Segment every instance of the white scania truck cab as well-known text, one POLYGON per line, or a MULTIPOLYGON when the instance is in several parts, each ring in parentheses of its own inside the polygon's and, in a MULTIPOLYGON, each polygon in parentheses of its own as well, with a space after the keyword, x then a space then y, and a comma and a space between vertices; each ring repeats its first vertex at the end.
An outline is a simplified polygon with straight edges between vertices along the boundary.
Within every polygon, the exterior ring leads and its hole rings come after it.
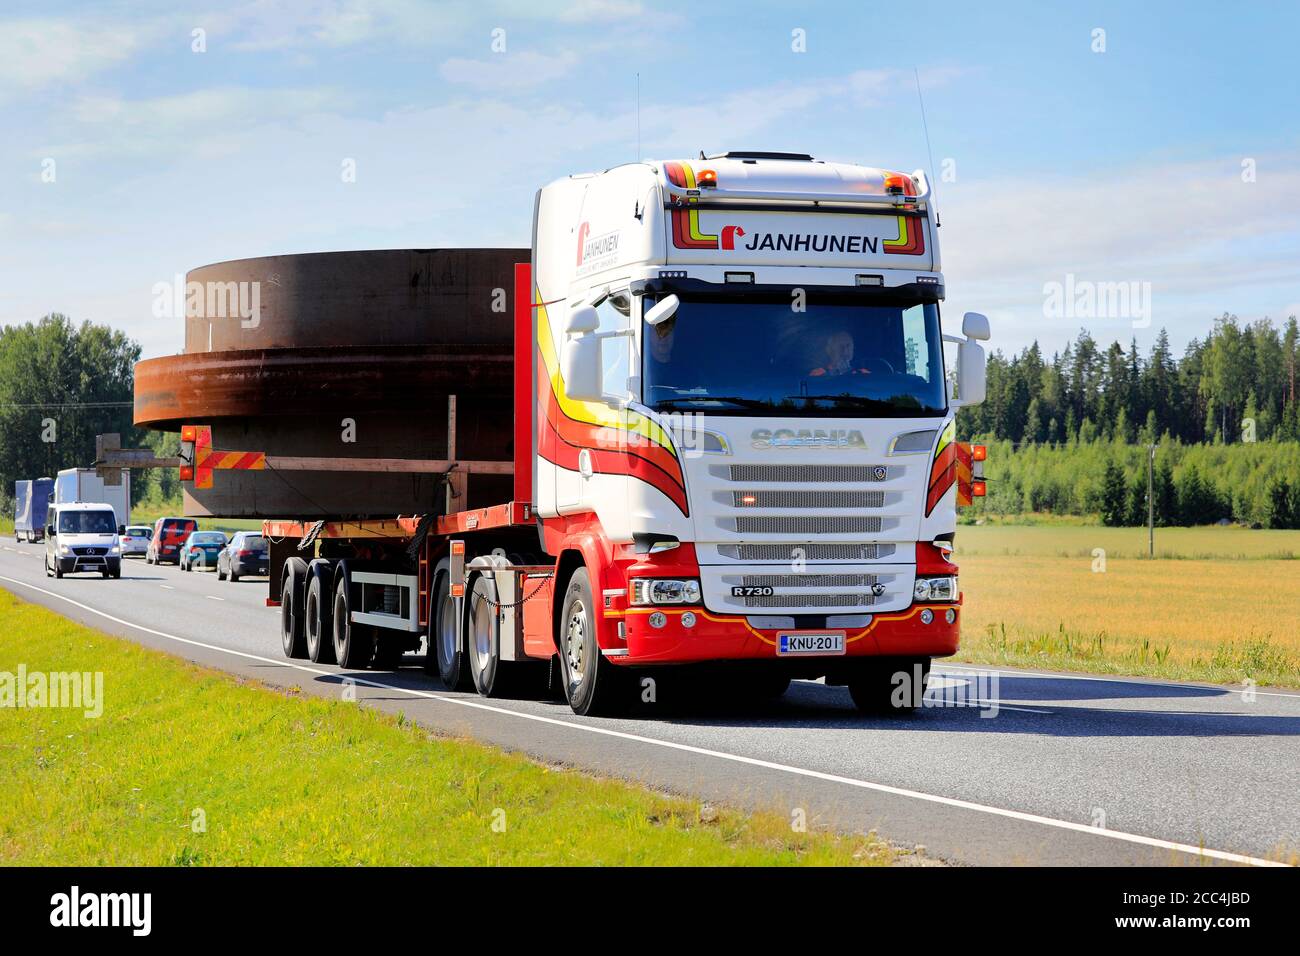
POLYGON ((594 533, 610 543, 608 564, 626 542, 660 570, 630 584, 625 612, 610 614, 601 656, 623 663, 783 659, 791 671, 843 680, 867 701, 887 690, 866 657, 920 662, 956 651, 960 600, 952 551, 960 475, 970 484, 969 449, 954 442, 956 408, 983 399, 987 319, 968 312, 961 337, 943 334, 940 309, 944 291, 931 193, 926 177, 784 153, 733 152, 691 160, 643 162, 559 180, 539 191, 536 209, 533 267, 539 379, 534 491, 548 554, 563 554, 594 533), (957 365, 950 379, 944 365, 944 340, 956 343, 957 365))

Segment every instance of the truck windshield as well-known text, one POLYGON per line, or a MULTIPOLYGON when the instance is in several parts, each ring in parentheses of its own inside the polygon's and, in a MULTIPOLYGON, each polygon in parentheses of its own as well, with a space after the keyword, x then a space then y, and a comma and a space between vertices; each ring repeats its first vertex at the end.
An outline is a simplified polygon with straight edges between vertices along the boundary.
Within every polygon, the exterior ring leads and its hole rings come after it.
POLYGON ((799 311, 789 295, 725 301, 681 295, 681 305, 671 320, 644 329, 643 352, 644 403, 660 411, 687 411, 738 416, 770 414, 794 417, 933 416, 945 414, 946 403, 938 307, 933 303, 873 298, 868 302, 844 297, 807 301, 799 311))
POLYGON ((115 515, 112 511, 66 511, 59 514, 58 532, 62 534, 108 534, 116 532, 115 515))

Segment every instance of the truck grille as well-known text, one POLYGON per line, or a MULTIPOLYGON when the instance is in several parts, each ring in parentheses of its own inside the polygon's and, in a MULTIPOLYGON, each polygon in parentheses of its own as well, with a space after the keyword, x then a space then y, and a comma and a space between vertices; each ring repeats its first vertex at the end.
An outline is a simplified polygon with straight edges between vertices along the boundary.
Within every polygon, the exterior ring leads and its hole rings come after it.
POLYGON ((892 556, 897 548, 894 544, 873 544, 806 543, 802 544, 726 544, 717 546, 720 556, 739 561, 791 561, 797 559, 817 561, 842 561, 875 560, 892 556))
POLYGON ((758 490, 732 492, 734 507, 740 507, 791 509, 878 509, 884 506, 884 493, 880 491, 835 490, 831 491, 758 490))
POLYGON ((768 596, 750 596, 742 599, 748 608, 826 608, 845 609, 872 606, 875 602, 874 595, 859 593, 819 593, 799 594, 780 594, 768 596))
POLYGON ((742 584, 747 587, 802 588, 839 588, 870 587, 880 581, 879 576, 874 574, 747 574, 742 576, 742 584))
POLYGON ((800 483, 856 483, 885 481, 892 477, 890 468, 883 465, 832 465, 734 464, 729 466, 729 479, 734 482, 776 482, 789 484, 800 483))
POLYGON ((734 518, 734 530, 741 534, 763 534, 803 536, 825 534, 876 534, 881 531, 882 518, 874 516, 802 516, 742 516, 734 518))

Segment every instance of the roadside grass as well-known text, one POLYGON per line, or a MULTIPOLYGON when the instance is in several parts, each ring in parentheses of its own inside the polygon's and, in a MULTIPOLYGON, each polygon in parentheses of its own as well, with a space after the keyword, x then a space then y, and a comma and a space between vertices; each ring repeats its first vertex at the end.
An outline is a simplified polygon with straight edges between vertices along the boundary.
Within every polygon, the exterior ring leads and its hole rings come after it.
MULTIPOLYGON (((958 532, 958 559, 964 596, 962 642, 956 659, 973 662, 1235 684, 1250 680, 1262 685, 1300 687, 1300 574, 1294 561, 1267 559, 1155 559, 1114 557, 1108 548, 1104 572, 1088 550, 1076 556, 1000 554, 992 550, 971 552, 966 528, 958 532)), ((1200 538, 1189 537, 1186 547, 1204 547, 1200 538)))
POLYGON ((792 831, 791 818, 778 811, 751 814, 730 808, 704 809, 696 802, 533 762, 468 740, 437 737, 403 717, 394 718, 350 703, 275 691, 184 662, 80 625, 0 590, 0 671, 103 673, 104 714, 88 719, 79 708, 0 709, 0 778, 6 782, 0 808, 0 865, 886 865, 896 853, 874 837, 792 831))

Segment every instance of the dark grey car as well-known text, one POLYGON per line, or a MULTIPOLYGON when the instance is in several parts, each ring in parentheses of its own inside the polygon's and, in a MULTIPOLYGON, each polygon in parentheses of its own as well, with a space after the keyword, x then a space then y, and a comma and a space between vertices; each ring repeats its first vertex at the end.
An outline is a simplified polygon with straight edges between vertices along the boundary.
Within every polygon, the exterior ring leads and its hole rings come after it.
POLYGON ((225 548, 220 552, 217 562, 217 575, 219 580, 237 581, 241 575, 266 575, 268 568, 268 551, 265 539, 259 532, 244 531, 235 533, 225 548))

